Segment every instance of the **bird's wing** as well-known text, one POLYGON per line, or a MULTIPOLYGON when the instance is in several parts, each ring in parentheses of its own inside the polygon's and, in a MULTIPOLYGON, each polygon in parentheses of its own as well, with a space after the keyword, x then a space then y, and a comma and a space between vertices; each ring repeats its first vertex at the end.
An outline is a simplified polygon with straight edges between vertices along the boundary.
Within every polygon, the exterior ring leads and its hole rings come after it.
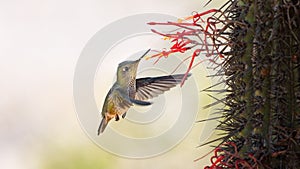
POLYGON ((111 92, 113 93, 112 96, 113 103, 117 105, 114 106, 120 109, 123 109, 118 111, 124 111, 126 112, 130 107, 131 105, 132 107, 132 102, 131 104, 130 100, 126 99, 126 98, 123 93, 122 91, 121 93, 121 91, 117 89, 115 92, 111 92))
POLYGON ((112 94, 112 99, 111 99, 114 104, 117 104, 113 107, 117 108, 117 110, 118 114, 122 114, 126 112, 133 104, 133 103, 135 104, 144 106, 152 104, 149 102, 139 100, 135 100, 135 99, 129 97, 127 93, 123 90, 119 88, 116 88, 114 93, 113 91, 112 94))
MULTIPOLYGON (((136 94, 135 99, 140 100, 145 100, 150 99, 159 95, 160 94, 161 94, 180 83, 185 74, 178 74, 174 75, 165 76, 157 77, 152 77, 140 78, 136 80, 136 94)), ((188 76, 186 77, 188 77, 192 74, 188 74, 188 76)))
POLYGON ((108 124, 108 123, 112 118, 121 116, 124 118, 128 109, 132 106, 132 104, 130 100, 129 101, 128 96, 126 97, 120 88, 115 84, 108 93, 105 99, 105 101, 102 110, 102 119, 98 129, 98 135, 100 135, 105 129, 108 124))

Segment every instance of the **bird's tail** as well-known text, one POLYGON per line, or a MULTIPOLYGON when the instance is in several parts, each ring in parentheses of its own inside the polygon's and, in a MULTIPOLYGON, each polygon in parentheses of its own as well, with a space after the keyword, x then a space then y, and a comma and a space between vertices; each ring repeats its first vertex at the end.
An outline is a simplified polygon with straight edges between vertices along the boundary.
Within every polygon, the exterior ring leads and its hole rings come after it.
POLYGON ((105 129, 108 123, 108 121, 105 121, 107 120, 103 117, 99 126, 98 131, 98 136, 99 134, 100 136, 101 132, 102 134, 105 129))

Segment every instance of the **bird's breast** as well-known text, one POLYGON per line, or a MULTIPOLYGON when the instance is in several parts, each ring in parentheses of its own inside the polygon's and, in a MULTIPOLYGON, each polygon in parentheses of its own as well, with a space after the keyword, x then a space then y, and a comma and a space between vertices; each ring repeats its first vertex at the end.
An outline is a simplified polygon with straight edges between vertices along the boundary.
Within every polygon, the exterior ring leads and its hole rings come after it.
POLYGON ((130 98, 135 98, 136 90, 136 83, 135 78, 132 77, 129 83, 128 89, 128 93, 130 98))
POLYGON ((128 108, 126 107, 118 106, 120 103, 116 100, 110 100, 108 103, 106 111, 109 115, 117 115, 115 114, 121 115, 128 111, 128 108))

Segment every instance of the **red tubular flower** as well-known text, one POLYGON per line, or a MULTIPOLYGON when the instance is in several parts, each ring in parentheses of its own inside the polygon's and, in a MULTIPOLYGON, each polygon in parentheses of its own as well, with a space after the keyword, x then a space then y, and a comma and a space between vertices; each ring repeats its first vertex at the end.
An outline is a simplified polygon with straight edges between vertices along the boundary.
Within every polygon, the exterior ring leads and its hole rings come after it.
POLYGON ((257 167, 257 161, 253 155, 254 154, 248 154, 248 156, 252 161, 251 165, 249 162, 249 160, 245 160, 244 158, 240 156, 238 152, 239 152, 237 147, 235 143, 233 142, 227 142, 229 143, 225 143, 217 147, 213 150, 214 154, 211 158, 211 165, 209 166, 204 167, 204 169, 216 169, 231 168, 240 169, 242 168, 253 169, 257 167), (227 150, 225 150, 225 148, 233 151, 233 153, 232 153, 227 150))
POLYGON ((175 33, 169 32, 171 33, 164 33, 157 31, 153 29, 150 31, 164 37, 164 39, 169 39, 172 44, 169 49, 158 51, 158 53, 153 55, 147 58, 157 58, 156 63, 163 57, 167 58, 172 54, 177 53, 181 53, 181 54, 185 53, 190 50, 192 50, 193 55, 187 57, 190 61, 186 74, 182 80, 181 85, 182 86, 188 74, 194 66, 205 61, 211 61, 215 63, 214 59, 203 59, 199 58, 197 63, 195 63, 195 57, 199 56, 201 53, 205 52, 205 57, 212 57, 219 54, 219 58, 223 58, 223 55, 218 50, 216 42, 215 43, 217 27, 217 22, 213 19, 212 15, 218 13, 221 15, 223 13, 216 9, 211 9, 201 13, 197 13, 176 22, 166 22, 162 23, 154 22, 149 22, 148 25, 157 25, 172 26, 176 28, 176 30, 180 30, 175 33), (201 17, 207 17, 206 21, 201 17))

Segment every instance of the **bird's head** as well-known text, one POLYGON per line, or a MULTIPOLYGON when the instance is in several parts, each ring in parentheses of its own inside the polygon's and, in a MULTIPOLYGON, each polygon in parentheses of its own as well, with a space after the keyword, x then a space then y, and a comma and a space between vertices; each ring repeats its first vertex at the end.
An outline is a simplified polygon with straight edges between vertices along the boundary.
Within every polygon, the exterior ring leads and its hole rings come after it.
POLYGON ((125 61, 119 64, 117 72, 117 82, 121 85, 128 85, 131 80, 136 78, 137 70, 139 63, 144 56, 151 50, 149 49, 145 54, 138 59, 134 61, 125 61))

